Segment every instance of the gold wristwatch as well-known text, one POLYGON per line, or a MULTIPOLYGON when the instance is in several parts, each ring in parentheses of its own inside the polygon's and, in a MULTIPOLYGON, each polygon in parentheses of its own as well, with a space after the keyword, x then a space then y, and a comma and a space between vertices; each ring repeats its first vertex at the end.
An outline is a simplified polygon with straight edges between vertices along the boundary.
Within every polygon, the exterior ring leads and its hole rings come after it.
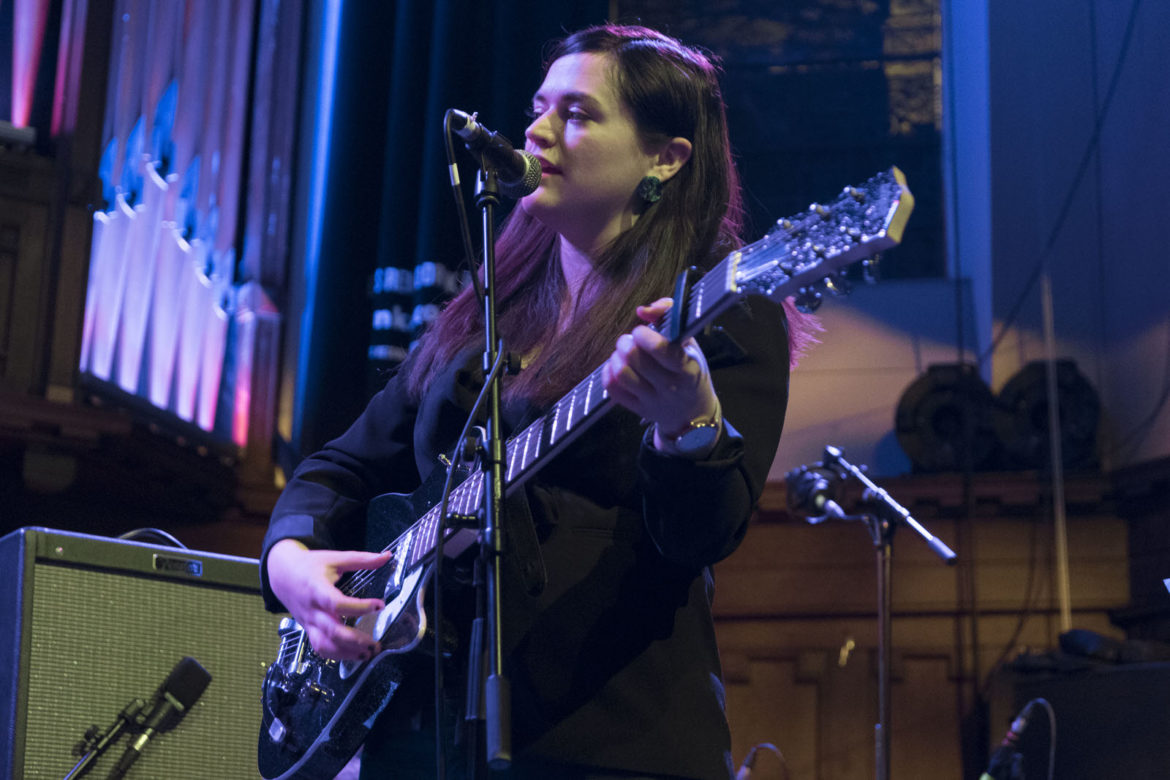
POLYGON ((661 440, 668 445, 673 452, 683 456, 692 457, 703 454, 710 450, 718 438, 722 422, 721 417, 721 406, 717 403, 714 414, 693 419, 687 425, 681 432, 673 436, 666 436, 659 427, 657 432, 661 440))

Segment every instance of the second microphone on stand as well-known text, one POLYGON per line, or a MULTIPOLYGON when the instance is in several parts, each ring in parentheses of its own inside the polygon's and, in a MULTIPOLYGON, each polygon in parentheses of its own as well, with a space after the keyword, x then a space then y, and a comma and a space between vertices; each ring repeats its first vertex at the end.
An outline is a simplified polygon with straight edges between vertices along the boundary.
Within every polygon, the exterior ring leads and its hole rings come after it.
POLYGON ((806 517, 810 523, 818 523, 830 518, 839 519, 845 517, 845 512, 835 500, 840 477, 830 470, 820 470, 803 465, 798 468, 788 472, 786 476, 787 496, 787 505, 790 512, 806 517))

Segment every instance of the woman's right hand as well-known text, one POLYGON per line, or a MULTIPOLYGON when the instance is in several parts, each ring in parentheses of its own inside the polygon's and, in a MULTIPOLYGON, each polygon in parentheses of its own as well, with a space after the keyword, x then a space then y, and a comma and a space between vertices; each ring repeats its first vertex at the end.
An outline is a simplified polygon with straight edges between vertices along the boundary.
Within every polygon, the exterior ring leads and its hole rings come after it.
POLYGON ((345 594, 335 585, 344 572, 379 568, 390 561, 391 552, 373 553, 354 551, 311 550, 295 539, 283 539, 270 548, 266 562, 270 585, 274 594, 306 631, 313 650, 323 657, 339 660, 360 660, 369 658, 380 649, 369 635, 346 624, 344 618, 355 618, 384 608, 384 602, 375 598, 356 598, 345 594))

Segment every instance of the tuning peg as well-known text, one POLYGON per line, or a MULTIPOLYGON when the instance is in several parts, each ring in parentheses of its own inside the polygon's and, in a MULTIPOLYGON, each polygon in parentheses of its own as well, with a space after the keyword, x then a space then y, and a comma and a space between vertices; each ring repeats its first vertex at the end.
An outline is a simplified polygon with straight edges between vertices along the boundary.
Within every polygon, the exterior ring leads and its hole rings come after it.
POLYGON ((811 313, 817 310, 823 301, 823 297, 821 293, 813 288, 805 287, 800 289, 799 293, 795 297, 795 304, 798 310, 804 313, 811 313))
POLYGON ((866 259, 861 262, 861 271, 863 281, 868 284, 873 284, 877 282, 880 277, 880 268, 879 264, 880 258, 880 254, 876 254, 866 259))
POLYGON ((850 294, 852 290, 852 285, 850 281, 841 274, 834 274, 829 276, 825 277, 824 282, 826 289, 835 296, 846 296, 850 294))
POLYGON ((860 203, 866 201, 866 196, 864 192, 852 186, 845 187, 843 192, 851 197, 856 201, 860 203))

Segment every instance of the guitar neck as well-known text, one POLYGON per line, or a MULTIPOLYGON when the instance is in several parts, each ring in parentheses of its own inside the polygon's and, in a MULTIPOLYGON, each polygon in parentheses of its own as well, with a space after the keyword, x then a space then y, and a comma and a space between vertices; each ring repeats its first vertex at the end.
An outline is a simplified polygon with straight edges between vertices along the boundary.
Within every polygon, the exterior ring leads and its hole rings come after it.
MULTIPOLYGON (((754 243, 730 253, 719 264, 674 296, 678 312, 670 312, 654 327, 661 332, 667 328, 678 341, 696 335, 749 294, 767 297, 778 303, 793 295, 802 295, 851 264, 899 243, 914 201, 898 168, 880 173, 857 188, 847 187, 830 206, 814 204, 804 213, 779 221, 772 231, 754 243)), ((512 495, 525 481, 584 432, 606 412, 612 403, 602 384, 602 367, 598 367, 535 421, 505 442, 505 495, 512 495)), ((440 507, 433 507, 394 543, 401 556, 405 544, 410 567, 424 560, 435 551, 440 507)), ((475 472, 451 491, 447 510, 449 516, 473 519, 484 502, 485 479, 475 472)), ((449 531, 445 546, 454 534, 465 533, 473 540, 474 532, 449 531)), ((453 555, 466 546, 462 540, 451 548, 453 555)))

